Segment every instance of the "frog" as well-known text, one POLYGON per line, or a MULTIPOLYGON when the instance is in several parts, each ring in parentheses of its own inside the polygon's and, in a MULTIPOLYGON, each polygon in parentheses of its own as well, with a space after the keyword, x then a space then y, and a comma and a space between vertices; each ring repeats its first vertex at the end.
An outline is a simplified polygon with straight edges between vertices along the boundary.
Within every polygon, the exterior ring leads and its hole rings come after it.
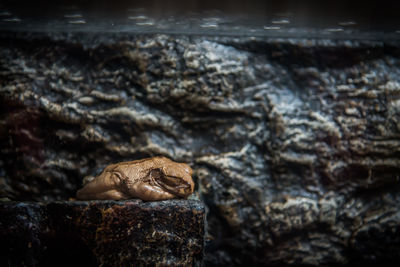
POLYGON ((194 192, 194 183, 192 177, 193 171, 188 164, 175 162, 163 155, 139 160, 121 162, 109 165, 97 176, 77 191, 77 199, 82 200, 115 200, 138 199, 145 201, 157 201, 180 198, 186 198, 194 192))

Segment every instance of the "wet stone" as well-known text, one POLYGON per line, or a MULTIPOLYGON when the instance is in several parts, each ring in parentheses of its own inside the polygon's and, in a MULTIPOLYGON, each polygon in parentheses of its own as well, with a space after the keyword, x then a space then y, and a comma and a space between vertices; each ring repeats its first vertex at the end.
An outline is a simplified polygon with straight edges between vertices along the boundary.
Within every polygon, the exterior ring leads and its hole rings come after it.
POLYGON ((0 266, 67 266, 147 266, 157 265, 184 266, 198 266, 202 264, 204 237, 204 221, 205 211, 202 202, 194 200, 173 200, 157 202, 143 202, 139 200, 127 201, 74 201, 39 203, 41 202, 0 202, 0 266))

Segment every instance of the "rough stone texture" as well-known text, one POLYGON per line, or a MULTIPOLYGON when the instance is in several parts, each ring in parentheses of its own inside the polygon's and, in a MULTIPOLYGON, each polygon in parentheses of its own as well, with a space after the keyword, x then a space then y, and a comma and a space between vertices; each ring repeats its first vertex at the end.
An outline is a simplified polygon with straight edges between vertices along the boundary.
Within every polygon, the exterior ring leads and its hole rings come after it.
POLYGON ((84 35, 76 34, 3 35, 0 40, 1 122, 0 126, 1 168, 1 196, 13 200, 61 200, 73 196, 83 177, 95 174, 109 163, 158 155, 189 163, 195 171, 198 192, 208 209, 208 228, 205 261, 206 265, 240 265, 244 264, 275 265, 356 265, 386 263, 400 264, 400 185, 400 49, 398 43, 358 41, 308 40, 169 36, 84 35))
POLYGON ((0 266, 152 266, 156 265, 181 266, 201 266, 203 255, 204 233, 204 221, 205 213, 204 206, 200 201, 188 200, 175 200, 145 203, 139 200, 130 201, 99 201, 85 202, 81 201, 40 203, 36 202, 6 202, 0 203, 0 266))

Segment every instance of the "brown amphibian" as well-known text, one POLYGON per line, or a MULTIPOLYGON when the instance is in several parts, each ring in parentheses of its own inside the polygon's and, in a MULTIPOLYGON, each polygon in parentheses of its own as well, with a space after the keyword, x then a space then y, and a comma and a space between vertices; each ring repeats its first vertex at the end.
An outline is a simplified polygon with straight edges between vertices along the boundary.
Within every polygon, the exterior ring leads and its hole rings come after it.
POLYGON ((136 198, 148 201, 154 201, 178 198, 185 198, 194 192, 194 184, 191 176, 193 171, 188 164, 175 162, 165 157, 154 157, 145 159, 127 162, 122 162, 110 165, 103 170, 101 174, 88 183, 81 189, 77 193, 77 198, 84 200, 107 199, 112 200, 116 200, 136 198))

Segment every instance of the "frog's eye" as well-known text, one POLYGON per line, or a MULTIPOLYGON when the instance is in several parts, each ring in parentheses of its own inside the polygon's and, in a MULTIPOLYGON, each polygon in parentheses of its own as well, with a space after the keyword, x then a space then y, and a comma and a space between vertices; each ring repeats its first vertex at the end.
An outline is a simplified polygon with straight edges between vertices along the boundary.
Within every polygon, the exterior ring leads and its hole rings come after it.
POLYGON ((157 179, 155 180, 161 179, 164 175, 161 169, 152 169, 149 174, 150 178, 157 179))

